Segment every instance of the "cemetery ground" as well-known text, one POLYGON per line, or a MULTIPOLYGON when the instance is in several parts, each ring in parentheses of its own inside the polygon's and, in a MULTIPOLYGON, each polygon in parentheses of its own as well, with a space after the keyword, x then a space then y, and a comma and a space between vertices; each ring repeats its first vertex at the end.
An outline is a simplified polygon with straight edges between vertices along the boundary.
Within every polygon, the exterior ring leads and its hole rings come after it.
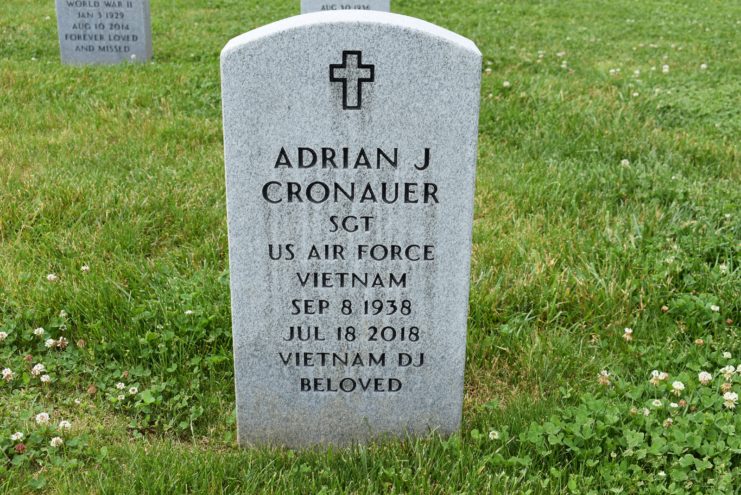
POLYGON ((738 144, 741 133, 741 6, 735 2, 602 1, 526 2, 396 0, 391 9, 433 22, 476 41, 484 56, 464 415, 461 433, 452 437, 382 442, 364 447, 301 452, 236 448, 218 59, 224 43, 239 33, 297 13, 299 1, 209 0, 153 2, 154 63, 143 65, 77 68, 60 66, 52 1, 6 0, 0 10, 0 415, 0 493, 427 493, 737 493, 741 482, 741 413, 736 408, 741 385, 741 342, 737 331, 741 313, 741 167, 738 144))

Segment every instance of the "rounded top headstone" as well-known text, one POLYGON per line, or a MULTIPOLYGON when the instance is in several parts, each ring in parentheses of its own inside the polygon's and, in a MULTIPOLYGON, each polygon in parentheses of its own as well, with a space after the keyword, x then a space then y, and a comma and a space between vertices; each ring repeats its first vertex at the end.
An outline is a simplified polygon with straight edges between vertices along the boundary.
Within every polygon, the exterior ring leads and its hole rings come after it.
POLYGON ((481 54, 470 40, 421 20, 384 12, 346 11, 302 15, 271 24, 231 40, 222 53, 221 65, 238 434, 241 445, 267 444, 301 448, 317 445, 346 445, 384 437, 455 432, 461 421, 481 70, 481 54))
POLYGON ((482 56, 474 42, 458 34, 436 25, 420 19, 399 14, 376 11, 359 11, 347 10, 343 11, 317 12, 299 15, 281 20, 253 30, 231 39, 223 49, 221 55, 223 59, 247 44, 280 35, 284 35, 292 31, 312 28, 321 25, 357 24, 357 28, 371 28, 396 29, 414 31, 449 42, 477 56, 482 56))

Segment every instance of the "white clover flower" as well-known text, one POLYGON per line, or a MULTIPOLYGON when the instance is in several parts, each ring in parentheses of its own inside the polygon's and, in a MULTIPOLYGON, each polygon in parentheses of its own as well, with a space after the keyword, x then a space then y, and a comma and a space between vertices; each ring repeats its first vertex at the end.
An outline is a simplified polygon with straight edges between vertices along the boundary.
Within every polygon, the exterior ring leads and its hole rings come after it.
POLYGON ((38 376, 42 374, 46 371, 45 367, 43 364, 39 363, 40 364, 37 364, 32 368, 31 373, 34 376, 38 376))
POLYGON ((63 308, 61 311, 60 309, 59 317, 65 319, 63 318, 67 318, 68 314, 67 313, 63 308))
POLYGON ((564 51, 560 51, 556 53, 556 56, 560 58, 564 57, 566 54, 566 52, 564 51))
POLYGON ((657 408, 661 408, 663 405, 662 401, 658 399, 655 399, 652 403, 653 406, 657 408))
POLYGON ((726 380, 731 380, 736 371, 736 370, 733 365, 728 365, 720 370, 720 373, 723 375, 726 380))
POLYGON ((51 379, 50 375, 46 374, 40 377, 40 381, 43 383, 48 383, 52 380, 51 379))
POLYGON ((23 440, 24 436, 25 435, 21 432, 16 432, 10 436, 11 441, 13 441, 14 442, 23 440))
POLYGON ((678 396, 685 390, 685 386, 682 382, 678 381, 674 381, 672 384, 672 392, 673 394, 678 396))
POLYGON ((84 265, 79 269, 84 273, 89 273, 90 271, 90 267, 88 265, 84 265))
POLYGON ((614 76, 614 75, 618 74, 617 73, 615 69, 610 69, 609 72, 609 74, 614 76))
POLYGON ((503 88, 510 88, 511 86, 511 82, 506 80, 502 82, 503 88))
POLYGON ((673 409, 679 408, 679 405, 676 403, 673 402, 669 404, 669 407, 673 409))
POLYGON ((58 428, 61 430, 67 430, 71 429, 71 422, 70 422, 66 420, 61 420, 58 426, 58 428))
POLYGON ((638 97, 640 95, 639 92, 633 92, 632 95, 632 97, 638 97))
POLYGON ((627 159, 622 159, 620 163, 621 166, 626 167, 630 166, 630 161, 627 159))
POLYGON ((660 383, 659 376, 659 371, 654 369, 651 373, 650 383, 655 386, 656 386, 660 383))
POLYGON ((2 378, 7 382, 8 382, 12 381, 15 375, 15 374, 12 370, 8 368, 4 368, 2 371, 2 378))
POLYGON ((8 335, 6 332, 0 332, 0 342, 1 342, 7 339, 8 335))
POLYGON ((62 446, 64 442, 62 438, 60 437, 55 437, 51 439, 50 444, 51 447, 57 448, 62 446))
POLYGON ((55 274, 53 273, 51 273, 47 275, 47 281, 51 282, 55 282, 58 281, 59 277, 55 274))
POLYGON ((735 409, 738 402, 738 394, 734 392, 728 392, 723 395, 724 402, 724 406, 729 409, 735 409))
POLYGON ((492 69, 490 68, 486 68, 485 71, 486 74, 489 75, 492 73, 492 69))
POLYGON ((702 70, 706 70, 708 67, 709 66, 705 63, 703 63, 700 65, 700 69, 702 70))
POLYGON ((667 475, 666 474, 664 471, 660 471, 658 474, 659 477, 662 478, 666 478, 667 475))
POLYGON ((667 418, 663 423, 663 427, 666 428, 668 428, 672 426, 673 424, 673 419, 669 418, 667 418))
POLYGON ((604 386, 608 386, 611 384, 610 377, 610 373, 606 370, 602 370, 598 376, 598 380, 599 384, 604 386))
POLYGON ((716 305, 711 305, 710 308, 712 312, 716 312, 716 313, 720 311, 720 307, 716 305))
POLYGON ((45 343, 45 347, 50 348, 55 347, 57 343, 56 340, 52 339, 47 339, 45 343))
POLYGON ((42 336, 46 333, 45 332, 44 328, 40 327, 33 330, 33 334, 36 336, 42 336))
POLYGON ((669 73, 669 65, 664 64, 662 67, 662 73, 666 74, 669 73))
POLYGON ((50 417, 48 413, 44 412, 43 412, 36 415, 35 418, 36 423, 40 425, 45 425, 49 423, 50 417))
POLYGON ((667 380, 669 377, 668 373, 664 372, 661 372, 657 370, 653 370, 651 374, 651 376, 650 383, 655 386, 656 386, 661 382, 667 380))
POLYGON ((633 339, 633 330, 630 328, 625 328, 624 331, 623 338, 628 342, 632 341, 633 339))
POLYGON ((722 357, 725 359, 732 359, 732 354, 729 352, 723 352, 722 357))
POLYGON ((124 401, 125 400, 125 396, 123 395, 118 395, 117 399, 120 401, 124 401))
POLYGON ((185 313, 186 316, 191 316, 195 314, 196 313, 192 310, 186 310, 185 313))
POLYGON ((720 264, 719 267, 719 269, 722 274, 727 274, 729 270, 727 264, 720 264))
POLYGON ((136 395, 138 392, 138 388, 136 387, 130 387, 128 391, 130 395, 136 395))
POLYGON ((74 403, 79 406, 82 402, 81 399, 76 399, 75 398, 74 403))
POLYGON ((699 382, 703 385, 707 385, 711 383, 713 378, 712 374, 711 374, 707 372, 703 371, 698 374, 698 378, 699 382))
POLYGON ((500 433, 498 432, 499 431, 493 430, 489 432, 489 439, 493 441, 501 439, 500 438, 500 433))
POLYGON ((642 412, 645 417, 651 416, 650 415, 650 410, 647 408, 643 408, 642 412))
POLYGON ((115 385, 115 386, 118 390, 122 390, 126 388, 126 385, 124 383, 120 382, 115 385))

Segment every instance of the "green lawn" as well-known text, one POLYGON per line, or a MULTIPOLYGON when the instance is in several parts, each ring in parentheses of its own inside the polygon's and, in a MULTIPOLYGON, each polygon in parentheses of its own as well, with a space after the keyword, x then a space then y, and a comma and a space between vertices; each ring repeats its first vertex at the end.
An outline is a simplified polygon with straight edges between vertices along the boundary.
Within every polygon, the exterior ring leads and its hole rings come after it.
POLYGON ((220 49, 234 35, 297 13, 299 0, 152 0, 155 62, 142 66, 72 68, 59 65, 53 1, 4 0, 0 9, 0 333, 0 367, 14 372, 12 381, 0 381, 0 493, 294 493, 413 494, 536 493, 737 493, 741 484, 741 413, 726 394, 741 393, 741 375, 723 367, 741 365, 741 153, 741 3, 731 0, 686 1, 632 0, 588 1, 392 0, 394 11, 420 17, 472 38, 484 53, 483 79, 464 423, 460 435, 324 452, 257 451, 236 449, 218 60, 220 49), (46 349, 45 340, 65 335, 67 349, 46 349), (51 381, 44 384, 30 369, 42 362, 51 381), (670 378, 649 383, 652 369, 667 372, 670 378), (50 425, 37 425, 35 415, 49 412, 50 425), (709 385, 699 383, 700 370, 714 375, 709 385), (62 447, 49 447, 53 436, 64 438, 62 447), (71 430, 60 431, 60 420, 71 420, 71 430), (672 395, 675 380, 686 386, 672 395))

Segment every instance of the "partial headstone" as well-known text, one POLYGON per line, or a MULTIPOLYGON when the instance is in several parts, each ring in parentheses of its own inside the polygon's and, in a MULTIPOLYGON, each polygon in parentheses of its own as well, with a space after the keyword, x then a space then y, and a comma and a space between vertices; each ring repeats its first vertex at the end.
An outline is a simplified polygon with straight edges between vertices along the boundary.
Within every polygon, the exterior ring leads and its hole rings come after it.
POLYGON ((152 57, 152 44, 149 0, 56 0, 56 7, 61 56, 62 63, 75 65, 92 64, 115 64, 123 62, 146 62, 152 57))
POLYGON ((298 447, 351 444, 389 436, 448 434, 459 429, 462 409, 481 66, 481 54, 472 41, 421 20, 388 13, 347 11, 293 17, 231 39, 221 56, 232 310, 239 442, 243 445, 265 444, 298 447))
POLYGON ((316 12, 332 11, 347 10, 370 10, 390 12, 390 0, 345 0, 341 1, 325 0, 301 0, 301 14, 316 12))

